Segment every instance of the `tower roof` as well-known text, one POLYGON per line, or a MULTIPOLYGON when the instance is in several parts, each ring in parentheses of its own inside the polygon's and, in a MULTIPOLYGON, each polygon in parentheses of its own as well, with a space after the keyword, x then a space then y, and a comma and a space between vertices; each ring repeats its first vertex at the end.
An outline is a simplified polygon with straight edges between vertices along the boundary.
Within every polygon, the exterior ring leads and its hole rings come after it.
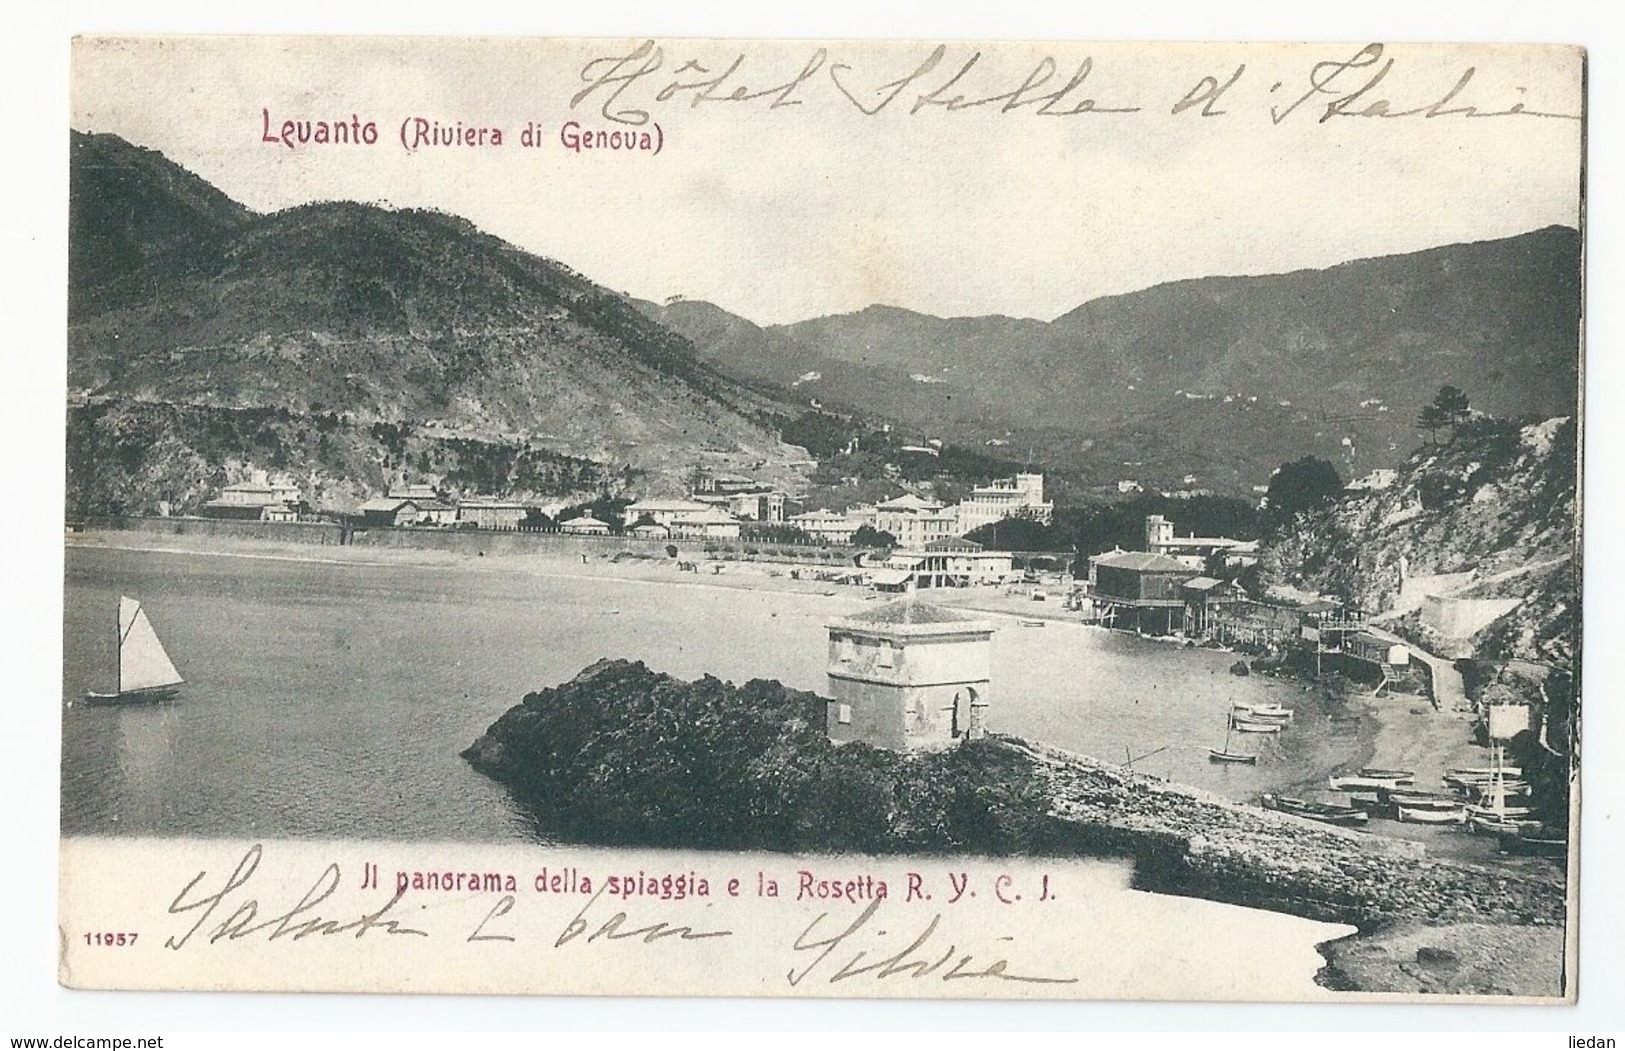
POLYGON ((974 634, 991 633, 994 625, 986 621, 974 619, 956 611, 912 599, 905 599, 866 609, 829 623, 830 628, 877 632, 888 635, 926 635, 970 633, 974 634))

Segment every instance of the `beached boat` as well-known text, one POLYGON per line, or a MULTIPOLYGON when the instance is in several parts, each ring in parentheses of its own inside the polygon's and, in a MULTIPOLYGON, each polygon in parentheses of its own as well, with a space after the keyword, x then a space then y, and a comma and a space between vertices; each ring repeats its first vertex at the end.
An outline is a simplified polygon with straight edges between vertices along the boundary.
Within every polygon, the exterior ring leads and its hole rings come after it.
POLYGON ((1446 780, 1454 777, 1464 779, 1483 779, 1487 780, 1498 773, 1503 777, 1509 777, 1514 778, 1521 777, 1523 771, 1521 767, 1506 765, 1498 768, 1494 766, 1452 768, 1446 771, 1446 780))
POLYGON ((1463 824, 1467 818, 1466 810, 1463 804, 1458 803, 1452 808, 1437 808, 1430 806, 1416 806, 1398 803, 1397 810, 1399 820, 1411 823, 1436 824, 1463 824))
POLYGON ((1234 706, 1234 710, 1238 713, 1260 719, 1280 719, 1290 721, 1294 716, 1293 710, 1278 704, 1245 704, 1239 703, 1234 706))
POLYGON ((1233 721, 1228 721, 1225 743, 1222 749, 1209 748, 1209 762, 1247 764, 1257 765, 1257 754, 1234 752, 1230 750, 1231 737, 1235 729, 1233 721))
POLYGON ((149 620, 141 603, 129 597, 120 597, 117 619, 117 677, 115 689, 110 692, 92 690, 86 693, 86 703, 93 705, 108 705, 150 703, 174 698, 184 681, 170 659, 149 620))
POLYGON ((1249 733, 1279 733, 1282 728, 1282 724, 1278 722, 1268 722, 1255 720, 1247 718, 1232 716, 1231 721, 1232 728, 1238 732, 1249 733))
POLYGON ((1404 782, 1400 779, 1357 775, 1333 775, 1328 778, 1328 786, 1335 791, 1371 791, 1397 788, 1404 782))
POLYGON ((1360 776, 1395 780, 1398 784, 1405 784, 1413 782, 1415 776, 1414 771, 1410 771, 1365 767, 1359 770, 1360 776))
POLYGON ((1386 789, 1378 791, 1384 802, 1396 805, 1406 805, 1416 807, 1431 807, 1437 809, 1446 809, 1463 805, 1462 797, 1457 796, 1403 789, 1386 789))
POLYGON ((1543 826, 1542 822, 1527 818, 1483 816, 1468 812, 1465 823, 1468 830, 1475 833, 1487 835, 1522 834, 1539 831, 1543 826))
POLYGON ((1475 831, 1490 833, 1511 830, 1502 826, 1516 823, 1528 817, 1532 811, 1531 806, 1512 802, 1528 789, 1520 784, 1509 784, 1502 761, 1502 748, 1498 745, 1492 749, 1491 776, 1488 784, 1476 788, 1477 802, 1466 805, 1465 810, 1469 826, 1475 831))
POLYGON ((1568 854, 1568 842, 1566 836, 1546 834, 1542 829, 1499 832, 1499 852, 1506 854, 1546 857, 1565 858, 1568 854))
POLYGON ((1023 627, 1034 628, 1040 628, 1044 627, 1046 622, 1042 620, 1026 619, 1019 619, 1018 624, 1023 627))
POLYGON ((1265 808, 1321 822, 1342 826, 1355 826, 1367 824, 1370 813, 1359 808, 1334 804, 1315 803, 1292 797, 1281 797, 1266 793, 1261 799, 1265 808))

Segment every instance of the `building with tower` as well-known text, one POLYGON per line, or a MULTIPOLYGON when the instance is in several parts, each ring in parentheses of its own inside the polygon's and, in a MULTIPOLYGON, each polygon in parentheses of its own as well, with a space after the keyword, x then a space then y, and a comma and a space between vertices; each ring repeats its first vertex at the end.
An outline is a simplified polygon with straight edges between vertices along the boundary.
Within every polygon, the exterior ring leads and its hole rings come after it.
POLYGON ((985 716, 990 697, 992 624, 910 598, 829 622, 828 628, 828 736, 837 744, 859 742, 899 752, 940 751, 986 734, 985 716))

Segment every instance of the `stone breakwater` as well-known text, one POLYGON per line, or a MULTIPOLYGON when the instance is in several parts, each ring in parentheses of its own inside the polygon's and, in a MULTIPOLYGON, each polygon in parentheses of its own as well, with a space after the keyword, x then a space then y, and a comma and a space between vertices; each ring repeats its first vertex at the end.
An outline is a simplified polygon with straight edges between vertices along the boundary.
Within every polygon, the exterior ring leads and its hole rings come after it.
POLYGON ((1557 927, 1565 923, 1566 905, 1563 874, 1554 868, 1549 877, 1514 874, 1467 863, 1429 859, 1420 844, 1350 831, 1239 804, 1050 747, 1000 737, 997 743, 1032 759, 1037 775, 1046 782, 1053 816, 1076 832, 1083 850, 1119 849, 1137 858, 1137 884, 1147 890, 1185 894, 1374 929, 1397 923, 1440 925, 1468 923, 1557 927))

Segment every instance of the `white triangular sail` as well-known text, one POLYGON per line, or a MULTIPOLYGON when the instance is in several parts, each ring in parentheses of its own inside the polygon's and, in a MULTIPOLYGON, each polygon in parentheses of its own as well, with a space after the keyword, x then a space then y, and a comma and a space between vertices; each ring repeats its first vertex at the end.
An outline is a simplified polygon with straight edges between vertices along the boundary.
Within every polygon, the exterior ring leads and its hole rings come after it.
POLYGON ((168 656, 138 601, 121 596, 119 612, 119 692, 130 692, 178 684, 183 680, 168 656))

